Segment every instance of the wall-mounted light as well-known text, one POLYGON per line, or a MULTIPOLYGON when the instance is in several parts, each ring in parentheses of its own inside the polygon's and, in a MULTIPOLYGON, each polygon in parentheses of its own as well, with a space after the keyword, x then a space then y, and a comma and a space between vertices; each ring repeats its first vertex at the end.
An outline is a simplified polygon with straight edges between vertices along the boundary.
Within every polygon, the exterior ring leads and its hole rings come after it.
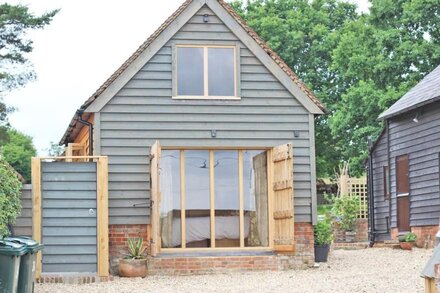
POLYGON ((211 130, 211 137, 214 138, 217 136, 217 131, 215 130, 211 130))
POLYGON ((418 123, 419 121, 419 113, 417 113, 413 119, 413 122, 418 123))
POLYGON ((295 130, 294 133, 294 137, 297 138, 301 135, 300 134, 298 130, 295 130))
POLYGON ((205 23, 209 22, 209 15, 208 14, 204 14, 203 17, 203 22, 205 23))

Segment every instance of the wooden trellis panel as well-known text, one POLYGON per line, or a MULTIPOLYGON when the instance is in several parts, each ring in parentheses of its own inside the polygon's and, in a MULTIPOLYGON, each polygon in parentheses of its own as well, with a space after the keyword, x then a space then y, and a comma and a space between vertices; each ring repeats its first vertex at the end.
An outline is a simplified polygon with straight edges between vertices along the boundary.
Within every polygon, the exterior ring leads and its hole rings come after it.
POLYGON ((358 218, 368 218, 368 202, 367 185, 366 178, 364 177, 362 178, 351 178, 350 177, 348 187, 349 185, 349 196, 356 196, 358 197, 360 201, 359 206, 359 211, 358 218))
POLYGON ((356 196, 360 199, 359 207, 358 218, 368 218, 368 199, 367 186, 367 182, 365 177, 359 178, 351 178, 347 175, 342 175, 340 178, 341 195, 356 196))

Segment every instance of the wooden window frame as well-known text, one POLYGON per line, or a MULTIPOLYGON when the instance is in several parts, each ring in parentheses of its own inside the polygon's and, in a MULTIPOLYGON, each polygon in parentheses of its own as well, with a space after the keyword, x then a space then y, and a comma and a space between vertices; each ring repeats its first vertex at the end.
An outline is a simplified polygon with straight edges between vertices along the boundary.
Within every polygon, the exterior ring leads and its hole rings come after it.
POLYGON ((165 253, 170 252, 178 252, 187 251, 191 252, 228 251, 257 250, 270 251, 274 249, 273 234, 273 220, 272 213, 273 190, 270 183, 272 178, 271 174, 272 170, 271 166, 272 162, 272 149, 263 147, 253 148, 248 148, 226 147, 222 148, 188 147, 162 147, 161 150, 171 150, 180 151, 180 190, 181 208, 180 212, 181 226, 181 248, 165 248, 160 245, 160 251, 165 253), (209 151, 210 163, 209 174, 210 188, 209 186, 210 196, 210 237, 211 247, 186 248, 186 227, 185 202, 186 198, 185 189, 185 159, 184 154, 186 150, 205 150, 209 151), (240 247, 216 247, 215 242, 215 187, 214 181, 215 177, 214 170, 214 151, 231 150, 238 152, 238 159, 239 193, 239 223, 240 243, 240 247), (243 151, 249 151, 251 150, 266 151, 267 157, 267 178, 268 182, 267 186, 268 190, 268 246, 246 247, 244 243, 244 202, 243 169, 243 151))
POLYGON ((176 44, 173 48, 173 72, 172 76, 173 80, 173 90, 172 99, 179 100, 241 100, 239 93, 239 63, 240 61, 238 57, 239 55, 239 47, 235 45, 203 45, 181 44, 176 44), (234 53, 234 96, 213 96, 209 95, 209 89, 208 66, 208 48, 228 48, 233 49, 234 53), (204 95, 178 95, 178 64, 178 56, 177 49, 179 48, 203 48, 203 61, 204 75, 203 73, 204 81, 204 95))
POLYGON ((389 174, 389 167, 388 165, 384 165, 383 168, 383 182, 384 194, 384 198, 385 200, 389 200, 390 199, 390 195, 389 174))

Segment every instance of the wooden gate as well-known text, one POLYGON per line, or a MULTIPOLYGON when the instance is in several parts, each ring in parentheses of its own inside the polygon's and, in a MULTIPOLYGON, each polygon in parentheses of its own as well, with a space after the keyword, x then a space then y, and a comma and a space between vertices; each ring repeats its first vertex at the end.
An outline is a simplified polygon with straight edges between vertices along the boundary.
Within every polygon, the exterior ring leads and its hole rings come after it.
POLYGON ((61 158, 33 158, 32 165, 33 197, 33 237, 44 245, 43 251, 37 257, 36 278, 40 277, 41 273, 95 273, 102 277, 108 276, 108 222, 107 187, 108 183, 107 176, 107 157, 73 157, 65 157, 61 158))

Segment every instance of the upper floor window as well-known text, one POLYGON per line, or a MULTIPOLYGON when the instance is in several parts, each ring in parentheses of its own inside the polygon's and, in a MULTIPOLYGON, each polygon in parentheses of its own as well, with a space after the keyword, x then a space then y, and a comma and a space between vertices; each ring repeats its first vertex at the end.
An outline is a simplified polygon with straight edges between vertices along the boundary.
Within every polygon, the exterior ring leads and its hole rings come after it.
POLYGON ((228 98, 237 98, 236 65, 236 50, 234 46, 179 46, 176 47, 176 69, 177 73, 175 77, 177 78, 176 84, 177 88, 175 98, 212 98, 217 99, 228 98))

